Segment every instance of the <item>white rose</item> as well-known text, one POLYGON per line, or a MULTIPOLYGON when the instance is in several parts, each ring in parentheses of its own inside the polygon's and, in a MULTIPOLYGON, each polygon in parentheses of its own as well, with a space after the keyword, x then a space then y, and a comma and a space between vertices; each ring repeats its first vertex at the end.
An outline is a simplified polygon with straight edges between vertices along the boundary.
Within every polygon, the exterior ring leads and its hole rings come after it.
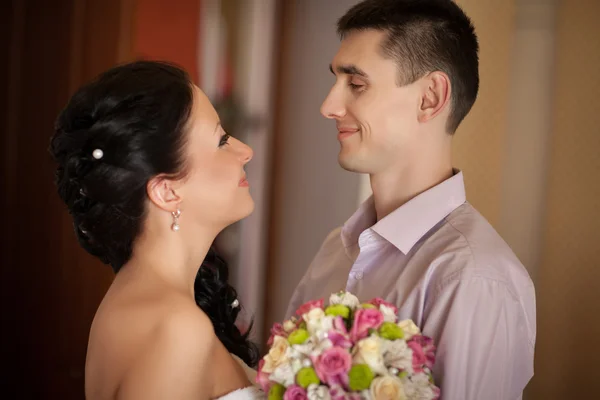
POLYGON ((287 354, 287 350, 289 346, 288 340, 280 336, 275 336, 273 344, 268 353, 264 358, 265 362, 262 371, 267 373, 271 373, 280 365, 288 362, 287 354))
POLYGON ((283 324, 283 329, 287 332, 291 332, 295 330, 296 328, 296 324, 291 320, 285 320, 283 324))
POLYGON ((333 330, 334 321, 334 317, 332 316, 326 316, 321 319, 321 320, 316 329, 315 333, 320 340, 321 340, 325 339, 327 335, 326 334, 332 330, 333 330))
POLYGON ((404 334, 404 340, 408 340, 414 336, 418 334, 420 334, 420 329, 416 326, 412 320, 409 319, 398 322, 398 326, 403 330, 404 334))
POLYGON ((291 365, 294 376, 303 368, 303 361, 299 359, 296 359, 292 360, 290 365, 291 365))
POLYGON ((348 292, 342 292, 340 293, 332 294, 329 300, 329 304, 332 305, 341 304, 348 307, 352 309, 352 310, 358 307, 360 303, 357 297, 352 294, 348 292))
POLYGON ((324 351, 334 346, 330 339, 325 339, 320 341, 319 341, 313 349, 310 354, 310 357, 317 357, 321 355, 324 351))
POLYGON ((319 340, 324 338, 326 333, 333 329, 333 324, 334 318, 331 316, 325 316, 323 309, 315 308, 303 315, 304 322, 306 322, 307 330, 311 336, 316 336, 319 340))
POLYGON ((325 316, 324 311, 324 310, 320 308, 313 308, 308 312, 303 314, 303 318, 307 323, 311 320, 318 320, 325 316))
POLYGON ((400 370, 403 370, 411 374, 413 373, 412 356, 412 350, 407 346, 406 341, 400 339, 395 341, 386 340, 382 340, 383 351, 384 355, 384 362, 386 366, 396 368, 400 370))
POLYGON ((405 394, 402 382, 397 377, 386 375, 387 376, 377 377, 372 381, 370 389, 372 400, 406 400, 407 398, 406 394, 405 394))
POLYGON ((307 331, 308 331, 310 335, 314 335, 317 329, 321 326, 321 322, 325 315, 323 310, 319 308, 314 308, 307 313, 303 314, 303 318, 306 323, 307 327, 307 331))
POLYGON ((305 357, 317 356, 321 354, 325 350, 333 346, 332 342, 328 339, 317 341, 317 339, 311 336, 305 343, 297 345, 292 345, 293 349, 300 354, 305 357))
POLYGON ((384 322, 389 322, 396 323, 397 319, 397 316, 393 309, 383 304, 380 305, 380 310, 384 317, 384 322))
POLYGON ((381 339, 377 336, 373 335, 358 342, 355 348, 355 354, 353 360, 353 364, 366 364, 375 374, 386 374, 387 370, 384 365, 383 354, 381 346, 381 339))
POLYGON ((301 344, 296 344, 292 345, 292 347, 295 351, 304 356, 309 356, 316 346, 315 338, 311 337, 301 344))
POLYGON ((278 366, 268 378, 273 381, 281 384, 286 387, 290 386, 290 385, 294 384, 295 380, 295 374, 292 367, 291 363, 286 363, 278 366))
POLYGON ((429 378, 426 374, 420 373, 415 375, 412 375, 411 379, 404 379, 404 387, 407 398, 417 400, 430 400, 435 399, 436 394, 433 389, 431 382, 430 383, 429 378))
POLYGON ((325 386, 313 384, 311 384, 307 389, 307 396, 308 400, 330 400, 331 398, 329 391, 329 388, 325 386))
POLYGON ((290 346, 286 351, 286 356, 291 366, 294 373, 294 375, 303 367, 302 364, 304 360, 306 357, 296 349, 295 350, 294 346, 290 346))

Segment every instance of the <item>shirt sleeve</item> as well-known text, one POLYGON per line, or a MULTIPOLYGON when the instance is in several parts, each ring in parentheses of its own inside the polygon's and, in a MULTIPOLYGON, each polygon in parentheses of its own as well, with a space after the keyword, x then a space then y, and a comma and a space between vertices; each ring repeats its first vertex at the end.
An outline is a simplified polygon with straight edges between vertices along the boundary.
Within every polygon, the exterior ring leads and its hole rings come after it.
POLYGON ((433 338, 437 347, 436 360, 433 373, 437 384, 441 389, 441 398, 445 400, 519 400, 526 385, 533 375, 533 344, 528 333, 527 317, 516 295, 510 291, 506 283, 485 277, 472 276, 467 278, 457 278, 444 283, 426 304, 423 325, 423 333, 433 338))

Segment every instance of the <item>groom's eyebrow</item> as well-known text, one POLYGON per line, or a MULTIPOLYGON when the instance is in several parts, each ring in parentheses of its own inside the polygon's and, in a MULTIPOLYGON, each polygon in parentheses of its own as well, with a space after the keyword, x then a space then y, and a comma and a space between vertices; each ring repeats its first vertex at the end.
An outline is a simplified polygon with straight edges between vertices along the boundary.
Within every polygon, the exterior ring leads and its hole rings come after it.
POLYGON ((330 71, 335 75, 336 75, 336 71, 338 73, 350 75, 356 75, 361 76, 367 78, 368 76, 365 72, 353 64, 340 65, 336 67, 335 72, 331 63, 329 66, 330 71))

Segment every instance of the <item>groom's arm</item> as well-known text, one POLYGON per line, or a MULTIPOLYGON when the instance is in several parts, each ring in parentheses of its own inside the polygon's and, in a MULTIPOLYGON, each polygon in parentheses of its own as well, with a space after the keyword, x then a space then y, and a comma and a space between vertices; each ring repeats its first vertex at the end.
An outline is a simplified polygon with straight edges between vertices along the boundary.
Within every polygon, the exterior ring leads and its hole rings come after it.
POLYGON ((442 397, 446 400, 513 400, 520 399, 524 388, 533 375, 533 356, 535 336, 535 297, 532 286, 522 288, 524 292, 518 293, 506 283, 501 280, 479 274, 475 272, 461 275, 445 282, 436 288, 426 306, 423 333, 434 338, 437 346, 437 356, 434 372, 435 381, 441 388, 442 397), (527 310, 521 304, 526 304, 531 309, 527 310))

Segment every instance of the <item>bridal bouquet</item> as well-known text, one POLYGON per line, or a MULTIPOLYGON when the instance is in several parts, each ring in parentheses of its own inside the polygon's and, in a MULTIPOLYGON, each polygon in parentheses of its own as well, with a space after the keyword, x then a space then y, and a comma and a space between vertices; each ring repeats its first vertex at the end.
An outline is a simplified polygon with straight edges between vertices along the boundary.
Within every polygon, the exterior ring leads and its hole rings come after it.
POLYGON ((378 298, 362 304, 352 293, 341 292, 331 295, 327 308, 322 299, 304 304, 296 312, 297 316, 273 326, 268 344, 270 351, 259 363, 257 382, 269 396, 269 400, 347 400, 438 399, 440 391, 434 384, 431 373, 435 357, 433 340, 422 335, 416 325, 410 320, 398 321, 396 307, 378 298))

